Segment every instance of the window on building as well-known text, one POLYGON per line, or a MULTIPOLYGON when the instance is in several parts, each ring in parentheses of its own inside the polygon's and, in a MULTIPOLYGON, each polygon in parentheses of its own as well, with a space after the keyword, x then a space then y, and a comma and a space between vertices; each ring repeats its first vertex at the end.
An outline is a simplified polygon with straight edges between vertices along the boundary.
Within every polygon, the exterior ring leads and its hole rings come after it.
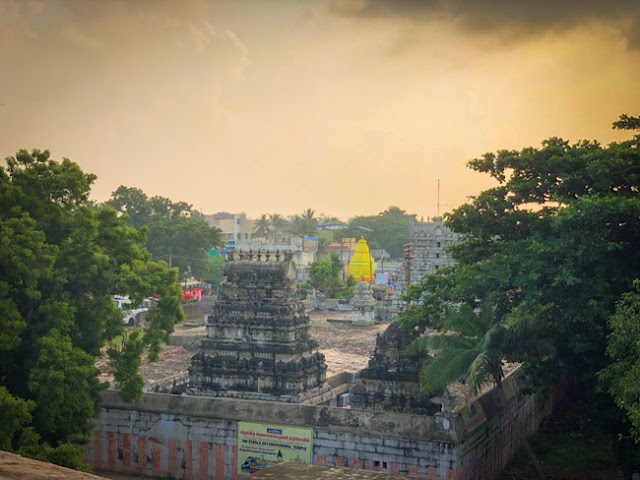
POLYGON ((440 253, 436 253, 435 256, 436 254, 436 258, 440 258, 440 253))
POLYGON ((439 269, 439 265, 435 265, 435 269, 438 270, 439 269))
POLYGON ((437 242, 437 247, 440 248, 441 246, 441 242, 437 242))

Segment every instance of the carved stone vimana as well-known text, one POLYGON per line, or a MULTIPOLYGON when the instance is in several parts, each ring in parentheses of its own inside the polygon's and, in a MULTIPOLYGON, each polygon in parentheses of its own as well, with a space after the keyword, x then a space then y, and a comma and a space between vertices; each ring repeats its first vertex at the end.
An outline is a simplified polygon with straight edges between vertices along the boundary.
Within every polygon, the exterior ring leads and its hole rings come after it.
POLYGON ((422 361, 420 357, 412 352, 411 345, 414 337, 411 331, 401 326, 398 321, 393 321, 382 335, 377 335, 374 353, 367 367, 359 372, 351 391, 350 402, 353 408, 392 411, 398 413, 405 413, 430 415, 440 410, 420 389, 419 380, 422 361))
POLYGON ((328 390, 325 382, 326 368, 323 354, 317 351, 317 343, 310 338, 309 321, 297 292, 297 276, 291 253, 248 252, 231 252, 225 265, 224 278, 211 314, 206 318, 207 338, 202 342, 200 350, 191 360, 188 394, 297 402, 307 402, 328 390))

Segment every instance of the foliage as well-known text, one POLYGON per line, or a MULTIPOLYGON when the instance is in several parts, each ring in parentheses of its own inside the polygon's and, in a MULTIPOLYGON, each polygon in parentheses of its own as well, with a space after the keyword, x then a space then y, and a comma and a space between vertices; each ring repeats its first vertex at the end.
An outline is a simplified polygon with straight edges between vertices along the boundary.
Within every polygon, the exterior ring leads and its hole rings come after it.
POLYGON ((268 215, 264 214, 254 223, 254 232, 258 237, 263 238, 267 238, 271 232, 271 222, 268 215))
POLYGON ((332 231, 327 230, 317 231, 318 241, 318 254, 319 258, 323 258, 327 256, 329 251, 328 249, 330 244, 334 241, 334 235, 332 231))
MULTIPOLYGON (((16 156, 7 158, 5 168, 0 168, 0 331, 0 402, 3 406, 2 447, 35 457, 77 468, 81 465, 81 445, 90 427, 90 420, 99 412, 100 390, 106 386, 99 384, 94 363, 105 342, 124 333, 122 317, 112 301, 112 295, 128 295, 135 306, 154 294, 159 295, 158 305, 149 314, 150 325, 140 341, 150 348, 151 357, 157 354, 160 342, 167 340, 175 322, 181 319, 181 292, 177 282, 177 272, 162 264, 150 262, 150 255, 142 248, 146 235, 126 225, 113 209, 107 206, 97 207, 87 200, 95 176, 83 173, 77 164, 65 159, 61 162, 52 161, 48 152, 21 150, 16 156)), ((116 376, 131 365, 128 361, 114 365, 116 376)), ((123 390, 130 385, 126 381, 121 383, 123 390)), ((123 346, 121 351, 128 354, 128 347, 123 346)))
POLYGON ((173 202, 168 198, 157 196, 149 198, 140 189, 120 186, 113 194, 107 203, 121 213, 126 215, 128 224, 139 230, 146 229, 147 235, 146 247, 154 260, 163 260, 179 269, 181 277, 191 274, 200 279, 208 270, 206 250, 221 245, 220 230, 210 226, 193 210, 192 206, 184 202, 173 202))
POLYGON ((392 258, 398 258, 402 257, 405 245, 409 239, 409 229, 410 219, 414 216, 407 213, 403 210, 397 207, 392 206, 375 216, 358 216, 349 220, 348 225, 348 229, 338 231, 341 238, 348 237, 358 238, 362 237, 366 238, 370 248, 375 249, 384 249, 390 254, 392 258))
POLYGON ((613 122, 613 128, 623 130, 640 130, 640 117, 636 117, 630 116, 626 114, 622 114, 618 121, 613 122))
POLYGON ((31 423, 32 417, 31 413, 36 407, 35 402, 14 397, 9 392, 6 387, 0 385, 0 412, 3 412, 0 416, 0 450, 11 450, 12 446, 12 442, 17 432, 21 431, 25 426, 31 423))
POLYGON ((473 310, 490 294, 495 304, 493 324, 503 323, 506 329, 504 355, 506 359, 524 362, 530 373, 542 384, 549 383, 561 370, 567 370, 594 392, 596 373, 610 363, 605 354, 609 326, 607 322, 621 294, 629 290, 640 268, 640 251, 636 240, 640 237, 640 157, 635 139, 603 147, 596 141, 582 141, 572 145, 555 137, 543 142, 541 148, 526 148, 521 151, 499 151, 471 161, 468 166, 479 172, 489 174, 498 185, 481 193, 471 203, 460 207, 447 215, 446 223, 449 228, 465 235, 465 240, 451 249, 456 265, 428 277, 423 285, 410 291, 409 298, 414 304, 403 322, 422 331, 426 326, 440 328, 451 305, 468 304, 473 310))
POLYGON ((425 355, 435 352, 435 357, 425 362, 422 373, 423 383, 422 387, 427 393, 433 391, 441 392, 450 384, 464 377, 468 386, 468 400, 477 395, 484 385, 491 381, 500 388, 503 375, 502 365, 505 329, 503 325, 493 321, 493 306, 486 300, 477 313, 467 304, 449 310, 443 320, 440 333, 420 337, 414 344, 416 351, 425 355))
POLYGON ((309 280, 301 286, 301 290, 307 290, 314 289, 321 293, 328 298, 347 298, 351 296, 353 286, 345 286, 341 278, 344 265, 336 254, 332 254, 330 259, 319 260, 312 263, 309 270, 309 280))
POLYGON ((280 241, 281 238, 285 230, 287 230, 289 226, 285 218, 279 214, 275 213, 269 215, 269 220, 271 229, 271 233, 273 237, 276 242, 280 241))
POLYGON ((600 374, 610 385, 609 390, 619 408, 625 411, 631 424, 631 431, 636 440, 640 442, 640 398, 638 391, 640 384, 640 279, 634 282, 635 291, 624 294, 609 322, 611 329, 607 349, 607 353, 614 362, 600 374))
POLYGON ((208 283, 216 287, 219 285, 223 278, 224 274, 224 259, 221 255, 217 257, 211 258, 208 259, 208 268, 207 273, 203 276, 203 280, 208 283))
POLYGON ((317 227, 318 221, 315 217, 315 213, 313 209, 308 208, 300 215, 295 215, 293 219, 292 234, 300 236, 315 236, 317 233, 317 227))

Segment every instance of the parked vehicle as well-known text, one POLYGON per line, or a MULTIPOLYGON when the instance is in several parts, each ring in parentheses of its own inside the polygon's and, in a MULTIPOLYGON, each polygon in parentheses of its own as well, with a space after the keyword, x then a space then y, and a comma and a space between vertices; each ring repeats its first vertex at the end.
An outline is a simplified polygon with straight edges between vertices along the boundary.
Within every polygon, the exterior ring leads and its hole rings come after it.
POLYGON ((126 326, 131 327, 139 325, 143 322, 145 316, 152 304, 152 300, 150 299, 145 300, 139 308, 131 309, 131 300, 126 296, 114 296, 113 300, 117 308, 121 310, 123 315, 123 322, 126 326))

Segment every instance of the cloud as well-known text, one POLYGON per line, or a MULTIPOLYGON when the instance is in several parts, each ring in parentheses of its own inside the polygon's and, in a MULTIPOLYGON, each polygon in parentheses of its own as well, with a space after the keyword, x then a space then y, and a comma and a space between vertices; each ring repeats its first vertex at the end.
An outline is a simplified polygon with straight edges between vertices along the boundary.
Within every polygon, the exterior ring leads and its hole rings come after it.
POLYGON ((330 0, 330 10, 336 14, 358 18, 401 18, 448 22, 469 33, 476 34, 507 36, 511 38, 526 37, 541 33, 564 31, 580 27, 599 25, 615 28, 623 34, 630 49, 640 49, 640 36, 637 32, 640 25, 640 2, 636 0, 565 0, 561 2, 554 0, 355 0, 330 0))
POLYGON ((35 39, 39 36, 31 26, 28 20, 28 13, 25 13, 27 9, 22 5, 17 2, 8 0, 4 2, 0 2, 0 53, 11 50, 23 39, 35 39))

